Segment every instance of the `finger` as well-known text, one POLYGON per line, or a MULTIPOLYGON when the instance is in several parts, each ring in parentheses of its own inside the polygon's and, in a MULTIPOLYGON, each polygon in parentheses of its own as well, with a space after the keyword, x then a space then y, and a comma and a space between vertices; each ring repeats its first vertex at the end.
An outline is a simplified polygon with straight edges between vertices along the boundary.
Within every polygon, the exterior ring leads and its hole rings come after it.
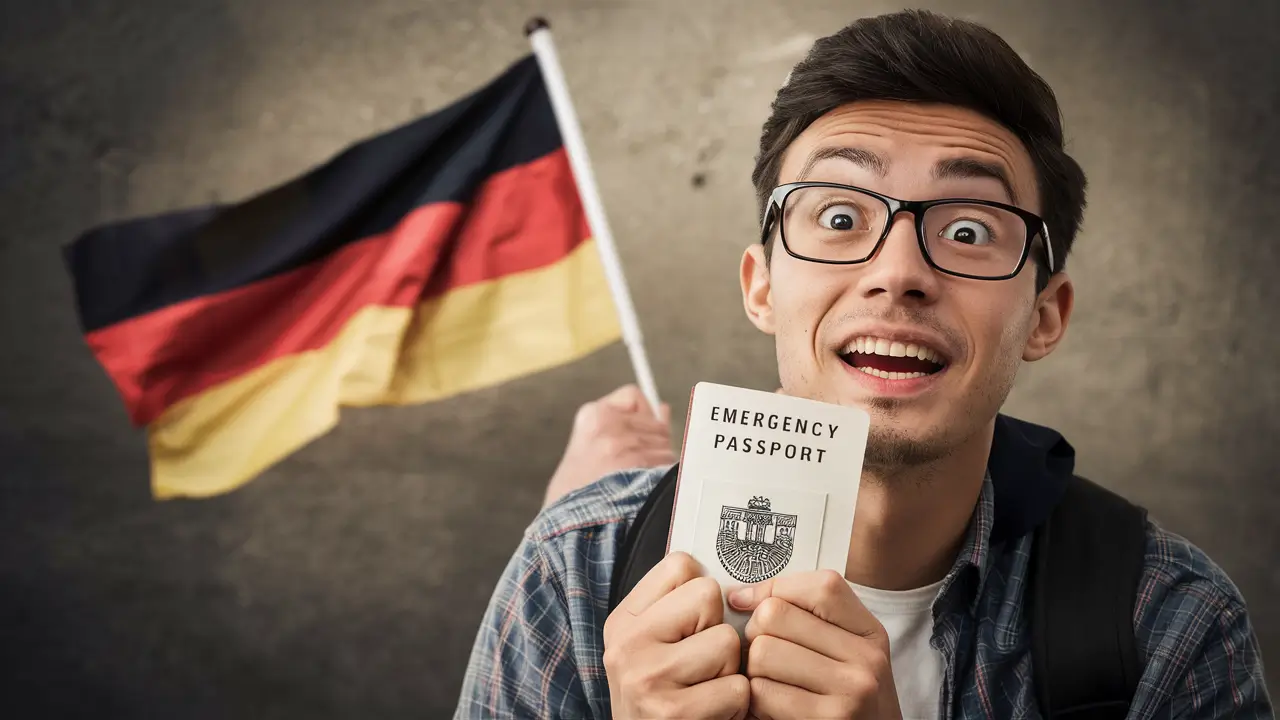
POLYGON ((636 384, 625 384, 598 400, 601 404, 629 412, 636 412, 642 409, 648 411, 648 404, 641 391, 636 384))
POLYGON ((680 709, 680 717, 703 718, 718 720, 742 720, 748 711, 751 701, 750 683, 744 675, 732 674, 677 690, 674 706, 680 709))
POLYGON ((723 596, 718 582, 710 577, 698 577, 684 583, 656 601, 643 613, 642 620, 649 636, 661 642, 676 643, 723 621, 723 596))
POLYGON ((675 455, 668 450, 661 449, 631 453, 618 460, 619 469, 636 468, 648 469, 673 465, 676 461, 675 455))
POLYGON ((666 434, 670 434, 669 407, 664 411, 660 410, 657 415, 645 404, 633 410, 626 410, 618 407, 603 405, 602 409, 612 417, 618 418, 632 427, 648 429, 666 434))
POLYGON ((753 642, 765 635, 792 642, 839 662, 848 662, 859 656, 858 645, 865 640, 777 597, 764 599, 755 609, 745 628, 745 635, 748 642, 753 642))
POLYGON ((885 638, 883 627, 858 599, 852 589, 840 574, 830 569, 779 576, 755 585, 745 586, 734 591, 728 599, 734 608, 743 611, 754 610, 766 597, 778 597, 834 625, 861 636, 885 638))
POLYGON ((677 551, 670 553, 644 575, 628 595, 619 603, 619 608, 633 615, 639 615, 663 597, 690 580, 702 576, 703 572, 699 563, 686 553, 677 551))
POLYGON ((672 645, 664 645, 654 649, 670 656, 672 664, 668 677, 683 685, 689 685, 737 673, 740 667, 741 650, 742 644, 737 631, 728 623, 720 623, 688 637, 672 645))
POLYGON ((844 689, 840 681, 843 676, 840 663, 808 648, 787 640, 767 635, 757 638, 751 642, 748 652, 746 673, 749 678, 763 677, 822 695, 839 693, 844 689))
POLYGON ((629 410, 597 402, 592 408, 593 415, 591 424, 601 433, 605 432, 610 428, 624 428, 631 431, 658 433, 666 436, 670 436, 670 427, 647 410, 629 410))
POLYGON ((603 441, 594 453, 600 460, 618 467, 632 467, 635 458, 643 458, 656 457, 665 459, 674 457, 674 452, 669 444, 650 439, 632 438, 616 438, 603 441))
POLYGON ((612 418, 589 428, 575 429, 575 435, 571 440, 571 444, 576 442, 584 448, 578 452, 586 452, 610 465, 620 468, 631 466, 619 463, 631 456, 656 452, 671 453, 673 445, 671 437, 663 430, 641 426, 637 427, 618 418, 612 418))
POLYGON ((585 404, 583 408, 591 407, 599 411, 614 411, 646 418, 663 427, 670 427, 670 407, 665 403, 660 403, 658 409, 654 410, 641 390, 632 383, 621 387, 596 401, 585 404))
POLYGON ((608 426, 617 432, 658 441, 669 445, 671 441, 671 434, 669 428, 660 424, 653 418, 637 414, 608 419, 608 426))
POLYGON ((810 691, 763 677, 757 677, 749 679, 750 695, 750 713, 760 720, 782 720, 786 718, 835 718, 834 713, 822 714, 816 710, 822 705, 822 697, 810 691))
POLYGON ((610 462, 615 465, 632 457, 654 455, 670 455, 674 452, 669 438, 645 434, 628 433, 607 435, 596 438, 592 445, 592 455, 603 461, 610 462))

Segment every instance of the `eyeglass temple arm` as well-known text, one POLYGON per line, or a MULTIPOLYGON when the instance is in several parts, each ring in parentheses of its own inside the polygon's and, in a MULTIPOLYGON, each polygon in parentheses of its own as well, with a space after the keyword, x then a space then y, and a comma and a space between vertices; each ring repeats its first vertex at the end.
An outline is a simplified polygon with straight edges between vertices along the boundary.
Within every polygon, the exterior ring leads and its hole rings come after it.
POLYGON ((1045 246, 1049 269, 1050 274, 1056 272, 1056 259, 1054 255, 1053 247, 1047 223, 1042 222, 1042 237, 1045 246))
POLYGON ((770 228, 770 224, 775 218, 775 209, 778 209, 780 214, 780 207, 773 197, 771 196, 766 207, 762 220, 760 234, 761 232, 761 244, 765 243, 768 239, 770 228))

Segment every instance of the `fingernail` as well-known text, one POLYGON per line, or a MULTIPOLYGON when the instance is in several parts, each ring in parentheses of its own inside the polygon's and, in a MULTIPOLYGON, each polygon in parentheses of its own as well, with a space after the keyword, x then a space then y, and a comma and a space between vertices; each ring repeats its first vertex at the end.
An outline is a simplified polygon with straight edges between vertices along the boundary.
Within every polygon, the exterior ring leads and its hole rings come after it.
POLYGON ((746 609, 750 607, 754 598, 754 588, 750 586, 744 586, 731 592, 729 598, 730 605, 738 609, 746 609))

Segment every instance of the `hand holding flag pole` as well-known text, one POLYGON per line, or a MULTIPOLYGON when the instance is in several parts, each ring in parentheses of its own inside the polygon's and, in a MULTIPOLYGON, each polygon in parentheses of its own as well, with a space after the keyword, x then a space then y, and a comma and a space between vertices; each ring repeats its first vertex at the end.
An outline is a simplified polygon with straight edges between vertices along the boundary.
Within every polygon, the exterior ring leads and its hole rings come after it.
POLYGON ((531 52, 484 86, 430 114, 356 143, 308 172, 235 203, 114 222, 88 230, 65 249, 86 342, 118 389, 135 426, 146 428, 154 497, 208 497, 236 488, 336 425, 342 407, 420 404, 491 386, 574 360, 623 338, 645 398, 661 412, 640 333, 583 143, 545 23, 530 23, 531 52))
POLYGON ((544 78, 550 100, 582 201, 584 210, 596 244, 619 319, 623 341, 628 351, 640 389, 655 414, 659 413, 660 403, 654 379, 645 351, 640 327, 593 173, 587 149, 569 93, 547 21, 536 16, 526 24, 525 30, 544 78))

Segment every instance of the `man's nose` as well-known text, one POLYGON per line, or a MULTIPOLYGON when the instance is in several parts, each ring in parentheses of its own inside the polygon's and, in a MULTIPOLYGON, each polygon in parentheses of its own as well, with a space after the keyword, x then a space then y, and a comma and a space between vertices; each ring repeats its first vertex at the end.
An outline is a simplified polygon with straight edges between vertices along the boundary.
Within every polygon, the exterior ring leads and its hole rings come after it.
POLYGON ((866 297, 883 295, 894 301, 930 302, 937 296, 938 275, 925 259, 917 236, 914 217, 904 213, 895 218, 886 237, 877 252, 866 264, 859 278, 859 291, 866 297))

